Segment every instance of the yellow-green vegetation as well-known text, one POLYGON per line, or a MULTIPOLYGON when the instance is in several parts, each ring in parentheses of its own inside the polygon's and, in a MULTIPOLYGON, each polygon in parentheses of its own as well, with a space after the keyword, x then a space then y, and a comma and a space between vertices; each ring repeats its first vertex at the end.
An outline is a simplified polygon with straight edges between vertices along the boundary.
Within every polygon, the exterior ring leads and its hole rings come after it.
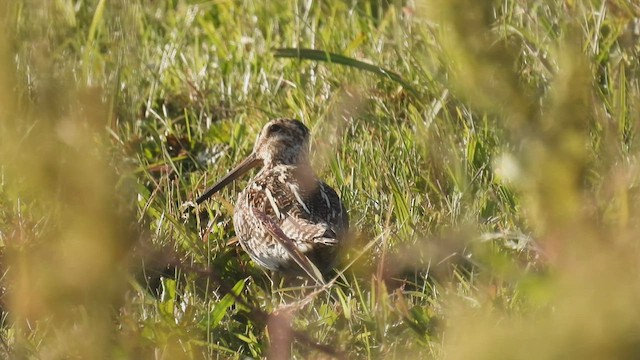
POLYGON ((386 1, 5 0, 0 5, 0 354, 1 358, 96 359, 169 359, 286 357, 307 358, 603 359, 640 357, 640 175, 638 125, 640 118, 640 4, 629 0, 571 1, 464 0, 386 1), (279 280, 255 266, 233 239, 232 205, 244 179, 196 209, 187 204, 249 152, 263 123, 275 117, 299 118, 312 129, 314 163, 320 176, 337 189, 349 210, 353 232, 336 283, 321 292, 279 280))

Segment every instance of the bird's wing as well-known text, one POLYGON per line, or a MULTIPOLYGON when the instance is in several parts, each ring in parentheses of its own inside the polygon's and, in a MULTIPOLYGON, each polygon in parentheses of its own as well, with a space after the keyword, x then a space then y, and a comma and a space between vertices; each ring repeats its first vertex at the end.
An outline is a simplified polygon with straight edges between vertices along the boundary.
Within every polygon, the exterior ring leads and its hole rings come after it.
POLYGON ((339 197, 333 188, 321 181, 318 181, 318 185, 313 195, 315 199, 311 202, 313 205, 312 211, 316 222, 320 221, 326 223, 329 229, 339 236, 348 232, 349 226, 349 220, 347 212, 339 197))
POLYGON ((255 208, 252 208, 253 215, 259 220, 264 227, 271 235, 275 239, 280 243, 294 261, 313 279, 320 285, 325 285, 323 277, 321 273, 315 265, 311 262, 307 256, 298 249, 294 241, 290 237, 286 235, 282 228, 271 218, 262 211, 255 208))
POLYGON ((307 219, 288 215, 282 221, 280 226, 283 232, 291 239, 309 243, 313 243, 315 239, 327 237, 330 238, 335 238, 335 234, 326 223, 314 223, 307 219))

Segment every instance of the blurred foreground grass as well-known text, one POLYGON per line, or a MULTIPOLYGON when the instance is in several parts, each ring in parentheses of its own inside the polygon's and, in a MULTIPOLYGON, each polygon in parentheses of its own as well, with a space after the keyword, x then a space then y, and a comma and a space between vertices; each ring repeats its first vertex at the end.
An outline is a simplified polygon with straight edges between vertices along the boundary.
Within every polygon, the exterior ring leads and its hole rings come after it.
POLYGON ((640 119, 640 5, 625 1, 393 1, 285 2, 145 0, 83 1, 6 1, 0 7, 0 354, 14 358, 236 358, 292 355, 298 358, 333 356, 349 358, 635 358, 640 356, 639 179, 637 127, 640 119), (310 296, 310 290, 275 285, 232 242, 231 208, 241 183, 206 204, 199 215, 183 206, 248 152, 262 124, 272 117, 297 117, 312 128, 314 158, 319 174, 340 191, 356 230, 343 264, 353 264, 330 290, 310 296), (273 56, 276 48, 317 49, 346 57, 337 63, 273 56), (383 71, 363 71, 354 59, 395 72, 402 78, 386 78, 383 71))

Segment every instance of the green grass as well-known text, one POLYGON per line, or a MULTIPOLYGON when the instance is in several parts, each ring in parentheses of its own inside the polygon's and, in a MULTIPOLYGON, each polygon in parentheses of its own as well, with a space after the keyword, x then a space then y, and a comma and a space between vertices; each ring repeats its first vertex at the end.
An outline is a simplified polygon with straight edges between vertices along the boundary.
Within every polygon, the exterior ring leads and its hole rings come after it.
POLYGON ((143 0, 87 1, 9 1, 0 6, 0 354, 14 358, 258 358, 289 348, 295 358, 343 357, 348 358, 634 358, 640 354, 637 304, 640 299, 637 231, 640 224, 637 122, 640 118, 639 6, 627 1, 423 1, 346 1, 322 2, 143 0), (343 260, 345 273, 326 292, 284 285, 259 269, 235 243, 231 218, 234 200, 246 180, 229 187, 197 210, 186 205, 248 153, 262 125, 275 116, 301 119, 312 131, 312 154, 317 173, 337 190, 349 210, 353 234, 343 260))

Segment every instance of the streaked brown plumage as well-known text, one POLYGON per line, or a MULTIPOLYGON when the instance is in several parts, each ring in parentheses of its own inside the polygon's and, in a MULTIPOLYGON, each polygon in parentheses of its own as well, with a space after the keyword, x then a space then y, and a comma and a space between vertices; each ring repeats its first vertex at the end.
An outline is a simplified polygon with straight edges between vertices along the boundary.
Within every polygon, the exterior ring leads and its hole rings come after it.
POLYGON ((309 161, 309 129, 298 120, 278 119, 266 124, 257 138, 252 154, 195 201, 199 204, 253 167, 262 165, 262 168, 239 195, 234 212, 234 225, 240 244, 255 262, 268 269, 286 272, 298 272, 302 269, 314 278, 306 264, 309 259, 320 272, 326 272, 334 266, 337 252, 349 226, 347 212, 335 191, 315 176, 309 161))

